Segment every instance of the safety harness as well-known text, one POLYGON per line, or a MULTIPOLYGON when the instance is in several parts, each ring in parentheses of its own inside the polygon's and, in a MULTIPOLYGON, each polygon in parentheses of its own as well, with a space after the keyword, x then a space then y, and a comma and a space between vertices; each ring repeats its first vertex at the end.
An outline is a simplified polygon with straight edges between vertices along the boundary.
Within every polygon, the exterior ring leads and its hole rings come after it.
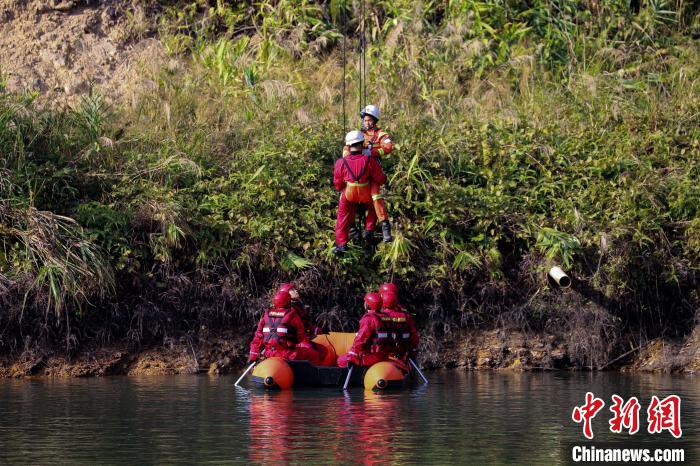
POLYGON ((269 309, 266 315, 263 330, 264 340, 266 347, 274 350, 276 345, 285 348, 294 348, 299 339, 295 328, 287 325, 291 317, 296 311, 292 309, 281 310, 277 309, 269 309))
POLYGON ((382 311, 378 311, 374 313, 377 323, 377 328, 371 340, 370 353, 376 353, 380 352, 387 353, 399 353, 404 352, 408 349, 410 340, 410 334, 405 316, 392 316, 382 311))
POLYGON ((342 159, 345 167, 347 169, 354 181, 355 182, 346 181, 347 186, 356 187, 361 187, 368 186, 369 182, 360 183, 360 181, 364 175, 366 171, 370 161, 370 157, 367 157, 365 162, 359 175, 355 175, 355 174, 348 163, 344 156, 342 159))

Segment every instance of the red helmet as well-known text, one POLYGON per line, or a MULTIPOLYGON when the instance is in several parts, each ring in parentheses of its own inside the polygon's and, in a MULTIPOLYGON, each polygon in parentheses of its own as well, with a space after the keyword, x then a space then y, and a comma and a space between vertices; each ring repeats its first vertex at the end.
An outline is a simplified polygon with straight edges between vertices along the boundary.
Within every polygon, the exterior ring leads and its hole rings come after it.
POLYGON ((272 302, 273 306, 277 308, 286 308, 290 306, 291 302, 291 296, 288 291, 277 291, 273 297, 272 302))
POLYGON ((383 307, 390 309, 393 309, 397 307, 399 303, 397 294, 393 292, 389 291, 385 291, 382 294, 383 307))
POLYGON ((299 295, 296 286, 292 283, 285 283, 281 285, 280 286, 278 290, 279 291, 285 291, 289 293, 293 302, 297 302, 299 299, 299 295))
POLYGON ((284 283, 280 285, 278 289, 278 292, 283 292, 281 291, 288 292, 293 289, 295 289, 295 285, 292 283, 284 283))
POLYGON ((394 282, 390 282, 388 283, 384 283, 380 286, 379 291, 379 293, 383 295, 386 292, 391 292, 397 295, 397 297, 399 292, 397 286, 394 282))
POLYGON ((367 309, 376 310, 380 310, 382 307, 382 297, 377 293, 370 292, 366 294, 364 298, 365 306, 367 309))

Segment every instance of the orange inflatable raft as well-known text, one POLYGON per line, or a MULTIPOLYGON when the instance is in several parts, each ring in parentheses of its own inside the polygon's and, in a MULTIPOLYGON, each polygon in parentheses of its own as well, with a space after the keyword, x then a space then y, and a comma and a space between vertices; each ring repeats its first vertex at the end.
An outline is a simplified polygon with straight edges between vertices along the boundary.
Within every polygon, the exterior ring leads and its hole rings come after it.
MULTIPOLYGON (((348 369, 335 366, 316 366, 307 361, 287 361, 282 358, 273 357, 264 360, 253 369, 252 379, 255 384, 267 388, 286 389, 303 386, 324 387, 342 387, 348 374, 348 369)), ((410 376, 409 368, 402 361, 391 360, 377 363, 369 368, 354 368, 350 380, 350 386, 363 386, 368 390, 380 390, 400 388, 406 385, 410 376)), ((355 337, 355 333, 344 333, 332 332, 327 335, 321 335, 313 339, 315 343, 325 346, 336 357, 346 353, 350 348, 355 337)))

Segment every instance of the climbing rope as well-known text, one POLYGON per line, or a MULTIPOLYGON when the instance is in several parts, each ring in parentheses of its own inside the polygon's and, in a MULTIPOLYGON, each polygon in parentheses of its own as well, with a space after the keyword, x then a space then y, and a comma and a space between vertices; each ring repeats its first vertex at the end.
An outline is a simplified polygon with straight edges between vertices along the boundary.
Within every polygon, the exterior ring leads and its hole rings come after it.
MULTIPOLYGON (((367 104, 366 65, 366 29, 365 20, 366 0, 360 0, 359 48, 358 53, 358 98, 359 110, 359 115, 367 104)), ((347 117, 346 100, 347 88, 346 84, 347 80, 347 54, 346 37, 347 23, 346 0, 343 0, 342 7, 342 14, 341 27, 343 36, 342 57, 343 74, 342 85, 342 90, 343 134, 347 134, 347 117)))
POLYGON ((346 98, 346 35, 345 31, 346 29, 347 17, 345 7, 345 0, 344 0, 342 6, 342 12, 341 14, 343 18, 341 26, 342 30, 343 38, 343 49, 342 53, 343 71, 342 94, 342 101, 343 123, 343 137, 347 132, 347 127, 346 98))
POLYGON ((358 82, 359 87, 358 89, 359 111, 360 115, 366 104, 366 52, 365 19, 365 0, 360 0, 360 31, 359 48, 360 46, 359 55, 359 68, 358 73, 359 77, 358 82))

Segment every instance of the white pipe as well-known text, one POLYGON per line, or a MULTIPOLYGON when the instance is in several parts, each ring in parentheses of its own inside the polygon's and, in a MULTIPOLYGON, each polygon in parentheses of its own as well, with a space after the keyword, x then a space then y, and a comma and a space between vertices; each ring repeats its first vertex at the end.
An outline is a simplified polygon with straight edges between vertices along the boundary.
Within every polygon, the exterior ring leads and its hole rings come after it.
POLYGON ((571 286, 571 279, 560 267, 556 266, 549 269, 549 275, 559 286, 563 288, 567 288, 571 286))

